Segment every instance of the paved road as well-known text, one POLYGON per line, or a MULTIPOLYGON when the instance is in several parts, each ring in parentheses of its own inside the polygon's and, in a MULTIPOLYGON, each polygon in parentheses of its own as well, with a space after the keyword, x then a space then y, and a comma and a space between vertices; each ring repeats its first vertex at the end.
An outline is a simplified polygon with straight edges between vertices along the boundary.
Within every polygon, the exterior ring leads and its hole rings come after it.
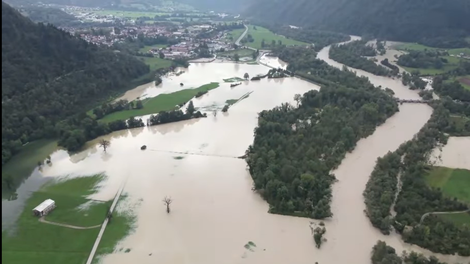
MULTIPOLYGON (((88 258, 86 264, 91 264, 95 255, 95 254, 100 242, 108 223, 109 219, 106 217, 101 227, 101 229, 95 242, 88 258)), ((114 210, 120 197, 125 185, 125 182, 124 182, 118 191, 110 208, 110 209, 111 214, 114 210)))
POLYGON ((437 215, 454 214, 458 214, 470 212, 470 209, 469 209, 462 211, 446 212, 432 212, 426 213, 421 217, 419 225, 421 225, 425 218, 430 215, 437 215))
POLYGON ((90 229, 99 228, 101 225, 102 224, 93 226, 85 227, 77 226, 66 224, 59 223, 55 222, 48 221, 44 218, 46 217, 42 217, 38 219, 40 220, 39 221, 43 223, 59 226, 63 227, 67 227, 68 228, 81 230, 90 229))
POLYGON ((240 41, 244 38, 248 31, 248 27, 247 25, 243 25, 245 26, 245 30, 236 41, 235 44, 239 46, 240 46, 240 41))

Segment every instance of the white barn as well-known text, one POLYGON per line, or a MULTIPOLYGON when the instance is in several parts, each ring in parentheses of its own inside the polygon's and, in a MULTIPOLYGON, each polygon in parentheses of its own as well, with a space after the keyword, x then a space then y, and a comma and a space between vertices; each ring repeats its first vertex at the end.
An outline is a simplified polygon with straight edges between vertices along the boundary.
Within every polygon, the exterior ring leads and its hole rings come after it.
POLYGON ((55 201, 52 200, 52 199, 48 199, 46 200, 33 209, 33 214, 36 216, 44 216, 46 215, 56 207, 55 205, 55 201))

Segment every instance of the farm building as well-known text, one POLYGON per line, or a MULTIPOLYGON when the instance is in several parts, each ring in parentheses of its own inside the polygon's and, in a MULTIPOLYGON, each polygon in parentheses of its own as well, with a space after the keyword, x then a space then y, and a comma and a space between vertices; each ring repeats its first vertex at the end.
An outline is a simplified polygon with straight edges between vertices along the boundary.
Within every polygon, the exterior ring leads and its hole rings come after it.
POLYGON ((51 200, 52 199, 48 199, 46 200, 33 209, 33 214, 36 216, 42 216, 46 215, 56 207, 55 205, 55 201, 51 200))

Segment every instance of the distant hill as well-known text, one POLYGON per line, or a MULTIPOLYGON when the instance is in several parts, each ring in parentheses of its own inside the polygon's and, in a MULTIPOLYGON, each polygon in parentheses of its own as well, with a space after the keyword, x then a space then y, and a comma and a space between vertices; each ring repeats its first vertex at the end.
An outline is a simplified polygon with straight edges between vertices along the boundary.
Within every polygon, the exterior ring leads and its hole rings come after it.
POLYGON ((194 7, 199 10, 205 11, 226 12, 234 14, 238 13, 246 9, 251 1, 247 0, 237 0, 239 1, 231 0, 175 0, 178 2, 190 5, 194 7))
POLYGON ((60 134, 62 128, 57 125, 59 121, 87 110, 93 105, 108 97, 113 93, 127 88, 131 80, 149 72, 149 67, 135 58, 90 44, 50 25, 36 24, 6 4, 2 1, 2 165, 24 144, 34 140, 46 137, 55 137, 60 134))
MULTIPOLYGON (((443 37, 455 41, 465 35, 470 36, 470 0, 453 0, 449 1, 437 0, 253 0, 251 6, 245 10, 245 15, 252 19, 301 26, 314 26, 320 29, 332 30, 355 35, 371 35, 392 40, 407 41, 418 41, 425 42, 431 40, 435 41, 443 37)), ((457 46, 463 45, 462 40, 457 46)))

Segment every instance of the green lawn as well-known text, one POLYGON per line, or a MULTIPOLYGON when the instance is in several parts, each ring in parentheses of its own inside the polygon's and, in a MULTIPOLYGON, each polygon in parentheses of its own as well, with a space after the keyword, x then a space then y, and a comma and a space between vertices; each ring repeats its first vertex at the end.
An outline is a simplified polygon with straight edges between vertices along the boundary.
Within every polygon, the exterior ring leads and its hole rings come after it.
POLYGON ((398 50, 409 51, 414 50, 414 51, 435 50, 447 50, 449 54, 454 55, 458 55, 462 53, 467 54, 465 55, 470 56, 470 48, 445 49, 437 48, 436 48, 423 45, 416 43, 405 43, 397 45, 394 48, 398 50))
POLYGON ((425 76, 430 75, 436 75, 445 73, 455 69, 458 68, 460 60, 462 60, 460 58, 449 56, 442 56, 442 58, 448 59, 448 63, 445 63, 443 67, 441 69, 431 68, 426 68, 428 69, 422 68, 418 68, 402 67, 405 69, 409 72, 419 71, 421 75, 425 76))
POLYGON ((150 46, 146 46, 140 49, 139 52, 144 53, 146 53, 150 51, 151 49, 156 48, 164 48, 168 46, 164 44, 155 44, 157 45, 150 46))
POLYGON ((462 86, 468 90, 470 90, 470 84, 466 84, 466 83, 462 81, 465 79, 466 79, 470 80, 470 75, 465 75, 467 76, 458 76, 451 79, 450 81, 454 81, 455 80, 459 81, 459 82, 462 86))
MULTIPOLYGON (((20 152, 4 165, 2 167, 2 178, 7 175, 11 175, 13 179, 13 185, 14 189, 26 178, 30 175, 33 170, 37 167, 39 161, 43 161, 53 152, 57 149, 57 141, 53 140, 44 140, 46 139, 32 142, 22 147, 20 152)), ((9 197, 10 191, 6 189, 6 185, 2 184, 2 197, 5 193, 5 197, 9 197)))
POLYGON ((229 56, 227 57, 233 56, 238 53, 239 57, 252 57, 252 55, 254 51, 249 49, 238 49, 236 50, 232 50, 223 52, 219 52, 218 55, 223 56, 229 56))
MULTIPOLYGON (((271 45, 273 39, 276 43, 280 40, 283 44, 288 46, 295 45, 308 45, 308 43, 297 41, 298 40, 289 39, 283 36, 277 35, 274 33, 265 28, 258 26, 248 25, 249 29, 247 35, 246 34, 245 39, 250 33, 253 38, 255 42, 248 42, 244 45, 254 48, 258 49, 262 49, 261 44, 263 38, 266 45, 271 45)), ((236 40, 235 38, 234 41, 236 40)))
POLYGON ((228 32, 227 35, 227 36, 231 36, 233 38, 231 39, 233 42, 237 42, 235 41, 242 35, 245 30, 245 28, 241 29, 236 29, 228 32))
POLYGON ((141 60, 146 64, 150 66, 150 71, 153 71, 161 68, 165 68, 171 66, 172 62, 169 60, 161 59, 158 57, 136 57, 141 60))
POLYGON ((459 214, 453 214, 443 215, 439 215, 440 218, 453 222, 454 224, 458 226, 462 226, 465 225, 470 226, 470 213, 463 213, 459 214))
POLYGON ((100 119, 100 121, 105 122, 110 122, 118 120, 126 120, 132 117, 147 115, 151 114, 155 114, 161 111, 167 111, 175 109, 177 105, 188 101, 192 99, 198 92, 203 91, 208 91, 219 87, 219 83, 215 82, 214 83, 210 83, 194 89, 187 89, 172 93, 168 94, 162 94, 155 97, 143 100, 144 108, 115 112, 100 119))
MULTIPOLYGON (((24 209, 17 222, 17 231, 10 235, 2 231, 2 262, 9 263, 64 264, 83 264, 87 257, 98 235, 99 228, 84 230, 79 230, 62 227, 39 222, 37 217, 32 215, 32 209, 43 201, 48 198, 55 200, 57 208, 47 216, 47 220, 83 226, 101 224, 104 220, 109 203, 96 203, 86 210, 78 210, 77 205, 83 204, 88 201, 84 196, 91 194, 98 183, 105 178, 102 174, 89 177, 83 177, 51 182, 32 195, 26 202, 24 209)), ((106 243, 114 245, 125 236, 121 234, 110 237, 106 243)), ((110 228, 109 232, 114 231, 110 228)))
POLYGON ((462 201, 470 204, 470 171, 463 169, 454 169, 443 167, 435 167, 425 176, 428 184, 432 187, 436 188, 440 188, 445 195, 450 197, 454 197, 462 201))

